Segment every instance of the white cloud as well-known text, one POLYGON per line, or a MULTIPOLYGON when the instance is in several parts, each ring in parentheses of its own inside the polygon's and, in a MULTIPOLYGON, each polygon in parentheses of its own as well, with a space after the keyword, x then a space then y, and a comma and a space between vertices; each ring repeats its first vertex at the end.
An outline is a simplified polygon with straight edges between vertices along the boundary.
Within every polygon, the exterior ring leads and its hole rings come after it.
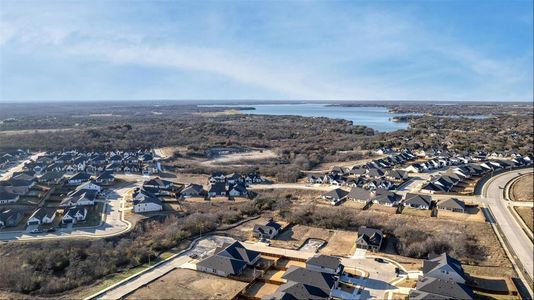
MULTIPOLYGON (((518 61, 492 58, 460 42, 430 33, 408 16, 376 12, 363 14, 362 18, 354 20, 346 19, 339 21, 343 24, 350 24, 347 28, 339 28, 331 39, 310 49, 291 49, 286 52, 276 49, 257 49, 252 45, 206 45, 193 40, 186 46, 170 42, 147 42, 147 36, 142 33, 80 26, 36 26, 26 22, 2 21, 0 25, 0 47, 10 47, 31 54, 46 47, 54 55, 89 61, 101 61, 109 64, 132 65, 210 73, 230 79, 243 85, 259 87, 293 99, 443 99, 451 98, 477 100, 519 97, 523 99, 530 97, 533 88, 520 89, 517 85, 525 86, 524 82, 531 76, 518 61), (456 90, 446 82, 431 80, 434 76, 446 74, 453 68, 465 69, 477 84, 463 90, 456 90), (406 66, 382 66, 383 74, 371 68, 380 63, 386 64, 395 59, 408 61, 406 66), (336 72, 337 67, 345 67, 353 72, 336 72), (445 60, 455 65, 447 66, 445 60), (423 57, 432 57, 428 62, 423 57), (510 94, 510 90, 518 91, 510 94)), ((212 31, 224 25, 224 21, 216 15, 209 15, 208 20, 212 31)))

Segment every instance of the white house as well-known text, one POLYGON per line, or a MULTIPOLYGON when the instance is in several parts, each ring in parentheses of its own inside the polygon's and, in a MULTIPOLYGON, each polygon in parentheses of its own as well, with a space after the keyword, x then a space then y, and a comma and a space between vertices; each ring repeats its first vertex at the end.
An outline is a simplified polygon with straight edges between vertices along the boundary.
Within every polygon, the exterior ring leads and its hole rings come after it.
POLYGON ((94 181, 88 181, 76 187, 76 191, 85 190, 93 190, 98 192, 96 193, 100 193, 102 189, 103 188, 94 181))
POLYGON ((163 211, 162 201, 156 196, 144 190, 140 190, 134 197, 133 202, 133 209, 135 213, 140 213, 158 211, 163 211))
POLYGON ((63 217, 62 218, 62 223, 65 224, 75 224, 79 222, 85 221, 87 214, 87 210, 85 207, 81 206, 77 206, 75 207, 71 207, 67 209, 66 210, 63 217))
POLYGON ((29 218, 27 222, 27 225, 37 225, 48 224, 52 223, 56 215, 56 209, 54 208, 49 208, 41 207, 36 210, 29 218))
POLYGON ((460 262, 444 253, 432 259, 426 260, 423 263, 423 273, 425 277, 431 277, 444 280, 451 280, 458 283, 465 283, 465 274, 460 262))

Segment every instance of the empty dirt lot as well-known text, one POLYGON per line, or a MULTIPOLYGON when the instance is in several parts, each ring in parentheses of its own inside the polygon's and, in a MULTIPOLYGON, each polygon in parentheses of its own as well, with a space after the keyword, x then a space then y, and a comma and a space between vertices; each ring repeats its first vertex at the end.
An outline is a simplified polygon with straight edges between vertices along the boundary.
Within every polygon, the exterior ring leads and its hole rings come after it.
POLYGON ((296 225, 287 229, 279 235, 276 239, 271 241, 271 246, 289 249, 298 249, 310 238, 325 240, 326 244, 319 250, 319 253, 331 255, 344 256, 351 256, 354 250, 353 248, 356 238, 356 232, 337 230, 332 230, 300 225, 296 225))
POLYGON ((534 174, 530 173, 531 174, 524 175, 512 184, 510 192, 510 197, 515 201, 533 201, 534 199, 533 189, 534 181, 534 174))
POLYGON ((144 287, 140 288, 125 298, 128 299, 230 299, 237 295, 247 284, 242 282, 200 272, 186 269, 176 269, 144 287))
POLYGON ((534 231, 534 208, 526 207, 513 207, 531 231, 534 231))

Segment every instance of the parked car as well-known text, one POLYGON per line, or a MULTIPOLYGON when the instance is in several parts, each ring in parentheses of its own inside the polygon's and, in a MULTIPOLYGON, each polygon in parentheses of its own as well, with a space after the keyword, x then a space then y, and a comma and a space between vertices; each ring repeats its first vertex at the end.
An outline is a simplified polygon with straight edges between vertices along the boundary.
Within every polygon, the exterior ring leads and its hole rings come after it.
POLYGON ((385 263, 386 261, 384 259, 380 258, 375 258, 374 260, 377 262, 381 263, 385 263))
POLYGON ((50 227, 52 228, 48 228, 47 231, 48 232, 55 232, 56 230, 56 228, 54 227, 50 227))
POLYGON ((32 234, 42 233, 42 230, 41 230, 37 228, 32 230, 29 232, 32 234))

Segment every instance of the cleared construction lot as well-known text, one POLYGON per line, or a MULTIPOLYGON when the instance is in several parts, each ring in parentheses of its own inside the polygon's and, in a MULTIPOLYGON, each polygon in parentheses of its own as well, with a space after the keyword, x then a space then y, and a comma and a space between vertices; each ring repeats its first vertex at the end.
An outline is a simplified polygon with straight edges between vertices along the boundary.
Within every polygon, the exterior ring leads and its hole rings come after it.
POLYGON ((187 269, 176 269, 127 296, 126 299, 230 299, 236 296, 242 290, 246 287, 247 283, 229 279, 205 273, 187 269))

